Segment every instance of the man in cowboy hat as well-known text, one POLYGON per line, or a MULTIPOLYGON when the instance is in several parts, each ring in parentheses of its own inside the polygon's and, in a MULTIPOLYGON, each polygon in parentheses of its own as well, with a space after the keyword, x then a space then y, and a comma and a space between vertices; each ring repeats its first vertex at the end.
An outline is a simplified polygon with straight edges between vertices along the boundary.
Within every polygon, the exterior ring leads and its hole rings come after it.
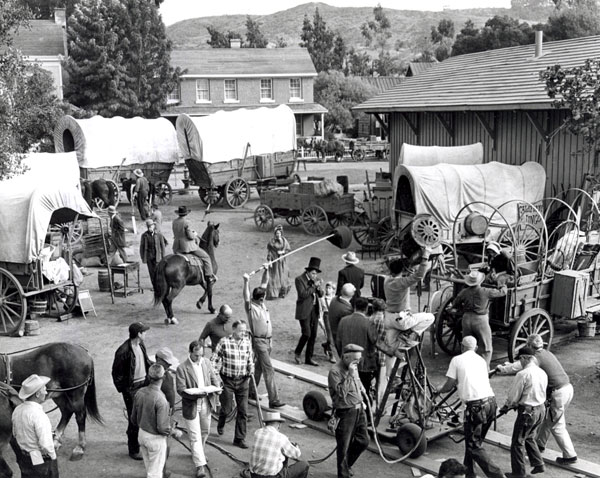
POLYGON ((176 211, 179 217, 173 221, 172 228, 174 236, 173 253, 178 254, 192 254, 200 258, 206 281, 210 283, 214 282, 216 279, 213 272, 212 262, 209 254, 199 247, 199 240, 196 231, 192 229, 191 225, 186 218, 190 211, 186 206, 180 206, 176 211))
POLYGON ((155 222, 149 218, 146 221, 147 231, 143 233, 140 239, 140 247, 139 249, 141 261, 147 264, 150 280, 154 288, 155 278, 155 273, 157 265, 165 256, 166 241, 164 237, 156 228, 155 222))
POLYGON ((453 303, 453 310, 462 314, 462 333, 463 337, 471 335, 477 339, 478 349, 481 356, 485 359, 489 369, 493 351, 492 342, 492 334, 490 326, 488 313, 489 305, 491 299, 505 296, 507 293, 507 288, 504 284, 500 289, 481 287, 482 282, 485 278, 485 274, 476 270, 472 270, 464 279, 466 287, 459 293, 453 303))
POLYGON ((308 477, 309 464, 305 461, 300 461, 288 466, 288 459, 298 460, 301 455, 299 447, 291 442, 284 434, 279 431, 281 424, 286 421, 281 417, 279 412, 263 412, 263 419, 264 426, 255 432, 255 440, 252 448, 250 462, 250 477, 255 478, 304 478, 308 477))
POLYGON ((320 266, 321 259, 316 257, 311 257, 308 265, 305 269, 305 273, 295 278, 295 285, 297 293, 297 297, 295 313, 295 318, 300 322, 301 330, 301 336, 294 352, 296 363, 301 364, 301 354, 306 344, 305 363, 314 366, 318 366, 318 362, 312 359, 318 329, 318 325, 320 302, 318 298, 323 297, 324 293, 322 286, 322 280, 316 276, 321 273, 320 266))
POLYGON ((133 173, 136 177, 135 184, 133 187, 133 193, 132 197, 134 201, 135 200, 142 220, 146 220, 149 215, 148 198, 150 186, 148 180, 144 175, 141 169, 135 169, 133 173))
POLYGON ((342 286, 347 283, 350 283, 354 285, 356 289, 354 297, 361 297, 361 290, 364 285, 364 270, 357 266, 359 260, 356 256, 355 252, 350 251, 343 255, 342 254, 342 259, 346 264, 346 266, 338 272, 338 276, 336 292, 336 296, 340 296, 342 286))
POLYGON ((14 449, 22 477, 33 478, 58 478, 59 476, 50 420, 44 411, 41 404, 46 400, 47 394, 46 385, 52 379, 34 374, 24 380, 18 395, 24 402, 16 407, 12 414, 13 434, 17 444, 14 449))
POLYGON ((111 205, 107 210, 109 217, 109 222, 111 234, 110 237, 112 243, 115 248, 115 252, 118 252, 123 262, 127 262, 127 254, 125 251, 126 243, 125 234, 128 230, 125 228, 124 223, 121 217, 118 213, 116 207, 111 205))

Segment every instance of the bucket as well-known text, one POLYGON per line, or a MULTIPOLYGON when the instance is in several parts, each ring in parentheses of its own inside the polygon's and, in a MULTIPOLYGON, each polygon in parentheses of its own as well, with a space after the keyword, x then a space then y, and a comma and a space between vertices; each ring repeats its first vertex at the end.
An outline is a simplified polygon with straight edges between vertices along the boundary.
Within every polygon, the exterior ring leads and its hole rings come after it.
POLYGON ((46 313, 47 307, 48 305, 47 300, 34 300, 30 302, 30 313, 32 317, 37 317, 41 316, 46 313))
POLYGON ((39 324, 37 320, 25 320, 24 331, 24 335, 27 336, 33 336, 40 335, 40 331, 39 324))
POLYGON ((98 286, 100 291, 103 292, 110 292, 109 272, 106 270, 99 270, 98 273, 98 286))
POLYGON ((593 321, 581 320, 577 322, 579 337, 594 337, 596 330, 596 322, 593 321))

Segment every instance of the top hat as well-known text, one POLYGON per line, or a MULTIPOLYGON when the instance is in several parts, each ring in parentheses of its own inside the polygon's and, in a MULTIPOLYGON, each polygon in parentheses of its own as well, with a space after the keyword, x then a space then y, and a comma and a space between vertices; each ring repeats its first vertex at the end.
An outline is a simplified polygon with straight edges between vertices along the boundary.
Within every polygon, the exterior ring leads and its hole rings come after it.
POLYGON ((304 269, 307 271, 314 270, 318 273, 321 273, 320 267, 321 259, 316 257, 311 257, 308 266, 304 269))
POLYGON ((285 421, 281 416, 279 412, 263 412, 263 421, 264 423, 275 422, 285 422, 285 421))
POLYGON ((349 264, 356 264, 360 261, 359 260, 356 256, 355 252, 351 251, 348 252, 342 256, 343 261, 349 264))
POLYGON ((466 285, 472 287, 472 286, 476 286, 481 284, 485 278, 485 274, 481 272, 474 270, 472 270, 465 278, 464 280, 466 285))
POLYGON ((37 374, 33 374, 22 382, 20 391, 18 395, 20 399, 24 400, 33 395, 45 386, 51 379, 45 376, 38 376, 37 374))
POLYGON ((190 210, 187 206, 179 206, 179 207, 176 211, 176 213, 180 216, 184 216, 188 214, 189 214, 190 210))
POLYGON ((138 168, 133 171, 134 174, 139 177, 143 177, 144 174, 143 174, 142 170, 138 168))

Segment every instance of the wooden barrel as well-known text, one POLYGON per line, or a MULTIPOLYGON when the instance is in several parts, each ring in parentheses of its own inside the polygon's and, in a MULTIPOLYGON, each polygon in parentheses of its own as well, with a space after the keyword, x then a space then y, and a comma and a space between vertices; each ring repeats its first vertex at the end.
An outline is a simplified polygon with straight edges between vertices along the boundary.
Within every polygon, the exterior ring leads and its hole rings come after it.
POLYGON ((100 291, 103 292, 110 292, 109 272, 106 270, 99 270, 98 273, 98 286, 100 291))
POLYGON ((24 335, 27 336, 32 336, 39 335, 40 331, 39 324, 37 320, 25 320, 24 331, 24 335))
POLYGON ((30 309, 30 313, 32 317, 37 317, 42 316, 46 312, 48 304, 47 300, 32 300, 29 305, 30 309))

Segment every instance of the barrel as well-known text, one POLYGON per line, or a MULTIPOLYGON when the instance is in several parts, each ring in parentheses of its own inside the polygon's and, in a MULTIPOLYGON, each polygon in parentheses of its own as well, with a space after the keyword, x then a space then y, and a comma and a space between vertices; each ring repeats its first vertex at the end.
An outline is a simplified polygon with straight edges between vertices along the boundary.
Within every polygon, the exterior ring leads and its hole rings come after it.
POLYGON ((32 300, 29 305, 30 309, 30 313, 32 317, 37 317, 41 316, 46 313, 48 302, 47 304, 47 300, 32 300))
POLYGON ((24 331, 24 335, 27 336, 32 336, 39 335, 40 331, 39 324, 37 320, 25 320, 24 331))
POLYGON ((475 211, 470 213, 465 220, 465 228, 469 234, 476 235, 484 235, 487 229, 488 225, 488 221, 486 217, 480 213, 475 211))
POLYGON ((99 270, 98 273, 98 286, 100 291, 103 292, 110 292, 110 288, 109 273, 107 270, 99 270))

